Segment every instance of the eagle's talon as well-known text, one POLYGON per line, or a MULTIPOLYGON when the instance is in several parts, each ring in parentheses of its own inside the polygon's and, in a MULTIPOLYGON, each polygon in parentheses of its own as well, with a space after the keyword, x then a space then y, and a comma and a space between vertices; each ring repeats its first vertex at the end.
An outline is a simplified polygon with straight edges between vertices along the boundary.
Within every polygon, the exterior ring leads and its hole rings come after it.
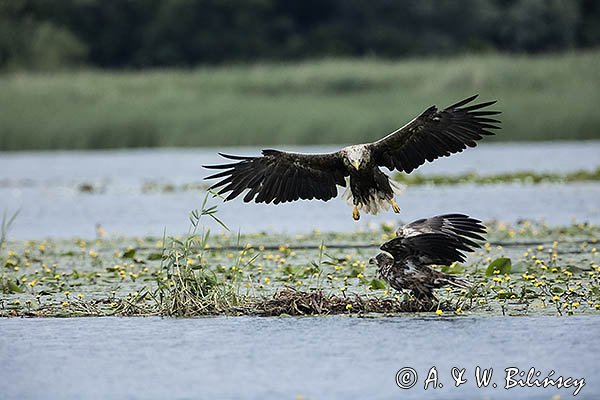
POLYGON ((400 209, 399 207, 393 198, 390 201, 390 203, 394 212, 396 213, 400 213, 400 209))
POLYGON ((354 206, 353 210, 352 211, 352 216, 355 221, 358 221, 360 218, 360 213, 357 206, 354 206))

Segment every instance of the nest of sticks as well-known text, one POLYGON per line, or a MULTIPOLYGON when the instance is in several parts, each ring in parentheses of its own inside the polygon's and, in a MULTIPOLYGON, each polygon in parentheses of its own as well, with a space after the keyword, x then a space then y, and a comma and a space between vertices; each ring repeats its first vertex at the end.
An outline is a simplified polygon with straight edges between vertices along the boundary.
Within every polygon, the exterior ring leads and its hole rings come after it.
POLYGON ((302 291, 287 287, 277 291, 272 297, 255 302, 244 310, 244 314, 267 316, 290 315, 296 316, 309 315, 360 314, 376 313, 381 314, 394 314, 406 312, 417 312, 432 311, 438 308, 443 310, 448 309, 448 304, 435 304, 413 300, 406 300, 402 301, 395 298, 388 297, 384 298, 355 295, 343 297, 326 293, 321 290, 302 291))

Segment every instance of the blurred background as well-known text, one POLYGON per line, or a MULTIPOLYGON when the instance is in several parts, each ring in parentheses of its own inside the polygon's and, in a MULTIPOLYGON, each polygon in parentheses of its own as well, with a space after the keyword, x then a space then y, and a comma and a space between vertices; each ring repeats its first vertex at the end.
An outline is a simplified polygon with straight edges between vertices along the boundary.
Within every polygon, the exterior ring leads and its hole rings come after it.
MULTIPOLYGON (((331 151, 342 145, 376 140, 407 122, 432 104, 442 107, 479 92, 481 101, 498 100, 503 129, 472 150, 422 166, 417 173, 425 176, 420 185, 410 187, 400 201, 404 220, 457 209, 484 219, 541 219, 554 223, 600 220, 596 198, 600 195, 600 112, 600 2, 593 0, 373 0, 369 1, 339 0, 0 0, 0 210, 22 210, 13 227, 15 238, 93 235, 96 223, 110 233, 160 235, 165 225, 178 233, 187 229, 187 213, 197 205, 206 188, 203 165, 219 162, 218 151, 256 155, 264 145, 303 151, 331 151), (506 173, 504 184, 480 185, 456 177, 474 172, 488 176, 506 173), (424 184, 434 173, 464 184, 431 186, 424 184), (544 184, 529 185, 534 179, 544 184)), ((238 200, 221 206, 224 219, 243 232, 266 230, 308 231, 312 229, 351 230, 395 217, 390 215, 365 218, 356 226, 340 202, 303 202, 281 205, 247 205, 238 200)))
POLYGON ((500 101, 505 129, 495 140, 595 139, 600 137, 600 113, 595 111, 600 101, 600 3, 594 0, 373 0, 368 2, 341 0, 113 0, 0 0, 0 150, 49 149, 90 149, 132 147, 351 143, 379 138, 431 104, 443 106, 474 93, 500 101))

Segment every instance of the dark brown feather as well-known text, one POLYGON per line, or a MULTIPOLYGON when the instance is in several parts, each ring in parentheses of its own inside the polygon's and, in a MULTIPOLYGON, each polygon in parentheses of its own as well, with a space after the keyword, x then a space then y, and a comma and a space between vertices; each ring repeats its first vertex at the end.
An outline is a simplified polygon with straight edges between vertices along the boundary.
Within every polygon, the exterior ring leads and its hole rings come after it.
POLYGON ((494 135, 489 129, 499 129, 499 121, 487 116, 500 114, 498 111, 480 110, 494 104, 495 100, 463 107, 475 100, 477 94, 450 106, 440 111, 434 106, 429 108, 411 122, 382 139, 369 145, 376 163, 381 166, 409 173, 427 161, 432 161, 438 158, 462 151, 467 147, 476 147, 476 141, 487 135, 494 135))
POLYGON ((302 199, 318 199, 327 201, 337 196, 337 186, 346 186, 345 176, 348 174, 339 152, 327 154, 309 154, 291 153, 268 149, 263 151, 262 157, 253 157, 237 156, 219 153, 222 157, 238 161, 233 163, 205 166, 205 168, 223 170, 204 179, 222 179, 211 186, 210 190, 219 189, 218 194, 223 195, 228 194, 226 200, 234 199, 249 188, 243 199, 245 203, 251 201, 277 204, 302 199))
POLYGON ((383 244, 381 250, 387 251, 397 260, 409 257, 422 257, 421 263, 448 265, 456 261, 464 262, 465 258, 464 252, 471 252, 480 245, 472 240, 486 240, 479 234, 485 234, 486 230, 481 221, 474 219, 462 214, 446 214, 426 219, 420 219, 405 225, 398 229, 397 237, 383 244))

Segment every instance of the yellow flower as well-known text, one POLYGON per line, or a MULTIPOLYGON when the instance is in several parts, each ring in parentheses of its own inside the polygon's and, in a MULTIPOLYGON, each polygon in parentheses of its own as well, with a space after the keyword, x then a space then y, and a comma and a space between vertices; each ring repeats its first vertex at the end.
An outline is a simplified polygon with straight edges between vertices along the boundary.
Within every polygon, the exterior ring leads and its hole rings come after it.
POLYGON ((63 303, 62 301, 62 306, 65 307, 69 306, 70 303, 68 301, 64 301, 63 303))
POLYGON ((360 279, 364 278, 364 275, 361 273, 359 273, 356 277, 360 279))
POLYGON ((437 309, 435 313, 439 316, 441 316, 443 313, 443 311, 439 309, 437 309))
POLYGON ((352 308, 352 304, 348 303, 346 306, 346 310, 351 310, 352 308))
POLYGON ((552 299, 554 301, 559 301, 560 299, 561 298, 557 295, 554 295, 552 299))
POLYGON ((460 314, 462 313, 462 309, 463 308, 459 307, 455 310, 455 313, 460 314))
POLYGON ((272 280, 268 277, 265 277, 265 284, 269 284, 271 281, 272 280))
POLYGON ((92 250, 90 250, 89 253, 88 253, 90 257, 95 258, 99 255, 98 254, 96 251, 92 250))

